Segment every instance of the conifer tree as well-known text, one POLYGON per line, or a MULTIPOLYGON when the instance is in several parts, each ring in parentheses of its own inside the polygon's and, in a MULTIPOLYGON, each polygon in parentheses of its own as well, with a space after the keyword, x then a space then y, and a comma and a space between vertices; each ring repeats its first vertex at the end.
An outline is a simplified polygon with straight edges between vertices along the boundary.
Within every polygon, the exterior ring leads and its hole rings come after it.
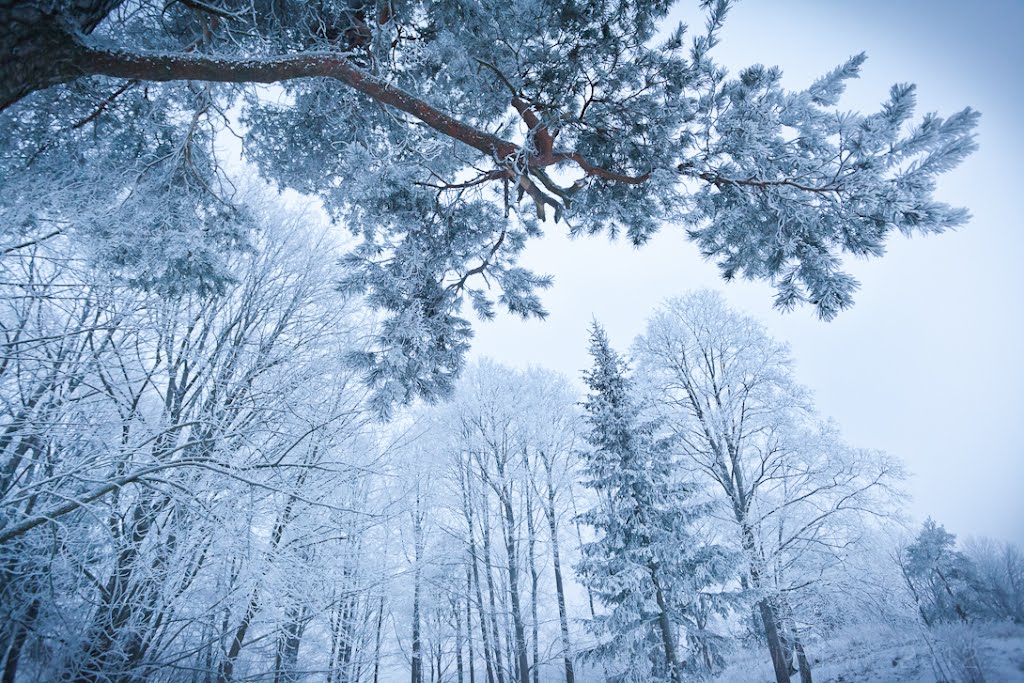
POLYGON ((250 171, 274 185, 317 197, 331 218, 357 237, 337 282, 382 315, 366 350, 353 356, 383 409, 421 397, 433 400, 451 393, 473 338, 469 312, 488 320, 500 309, 525 317, 545 317, 541 294, 553 280, 520 264, 522 252, 556 221, 570 233, 621 235, 638 247, 666 226, 680 227, 727 280, 739 277, 772 283, 780 309, 807 303, 825 320, 851 305, 858 285, 843 260, 882 255, 890 236, 938 233, 966 222, 968 214, 935 198, 938 179, 972 153, 978 114, 972 110, 915 118, 915 88, 897 83, 875 113, 850 112, 840 101, 847 84, 858 76, 866 56, 857 54, 799 91, 784 88, 780 69, 757 64, 730 74, 716 59, 731 1, 703 0, 705 26, 670 26, 676 2, 561 0, 466 2, 462 0, 216 1, 4 0, 0 8, 0 236, 21 245, 70 235, 92 255, 96 264, 134 285, 161 290, 222 290, 230 282, 229 255, 247 248, 255 232, 218 139, 238 135, 250 171))
POLYGON ((918 605, 921 616, 927 625, 948 621, 968 621, 970 614, 969 606, 976 600, 975 570, 970 560, 961 552, 956 549, 956 536, 929 517, 911 544, 906 547, 901 563, 906 583, 918 605))
POLYGON ((694 521, 708 512, 707 506, 694 501, 693 487, 679 481, 673 467, 669 441, 658 437, 658 423, 644 419, 642 407, 634 395, 626 361, 610 347, 606 333, 596 322, 591 331, 590 352, 595 364, 584 376, 590 392, 584 404, 589 431, 586 438, 590 449, 584 454, 586 485, 596 493, 596 505, 580 517, 596 531, 596 540, 583 546, 583 558, 578 567, 582 579, 607 609, 592 624, 601 641, 592 654, 613 669, 622 664, 615 681, 681 681, 686 658, 680 650, 680 630, 692 624, 689 616, 701 590, 721 578, 726 558, 718 548, 700 543, 691 531, 694 521))

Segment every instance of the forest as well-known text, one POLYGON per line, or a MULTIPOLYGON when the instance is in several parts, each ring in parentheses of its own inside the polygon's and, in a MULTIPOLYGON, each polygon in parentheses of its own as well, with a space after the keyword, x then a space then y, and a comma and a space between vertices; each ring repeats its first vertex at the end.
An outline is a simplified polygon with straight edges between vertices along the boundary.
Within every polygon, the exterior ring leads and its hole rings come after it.
POLYGON ((974 152, 977 111, 915 115, 915 87, 897 83, 876 113, 850 112, 839 101, 866 58, 857 54, 801 90, 787 90, 778 69, 757 64, 732 75, 711 57, 727 30, 731 2, 704 0, 696 27, 670 25, 673 2, 543 0, 0 0, 0 682, 158 683, 610 683, 903 681, 943 683, 1024 680, 1024 550, 1010 541, 971 536, 907 512, 906 469, 897 455, 846 441, 837 422, 819 413, 788 344, 711 288, 680 293, 646 312, 646 325, 629 346, 617 347, 598 318, 585 331, 587 365, 570 377, 536 362, 525 368, 469 354, 475 327, 504 314, 542 320, 551 279, 519 262, 546 230, 613 237, 631 249, 674 227, 729 280, 746 278, 775 289, 775 307, 829 321, 848 309, 859 286, 843 259, 882 257, 890 237, 937 233, 966 223, 969 213, 938 200, 939 179, 974 152))
POLYGON ((850 627, 885 628, 933 643, 942 681, 981 666, 958 639, 982 622, 1024 623, 1024 557, 1017 546, 982 540, 960 550, 953 535, 931 520, 909 536, 900 522, 902 467, 887 454, 845 444, 835 425, 817 416, 785 346, 709 290, 670 300, 652 314, 627 363, 594 323, 584 393, 568 378, 539 367, 521 371, 486 360, 468 366, 450 400, 381 421, 345 355, 367 323, 359 310, 331 291, 331 241, 289 217, 275 216, 251 251, 231 264, 240 279, 219 296, 149 294, 114 284, 53 241, 5 254, 4 317, 8 355, 4 360, 3 636, 5 680, 154 681, 305 680, 524 683, 601 680, 699 680, 722 673, 737 650, 759 652, 763 662, 810 681, 815 648, 850 627))

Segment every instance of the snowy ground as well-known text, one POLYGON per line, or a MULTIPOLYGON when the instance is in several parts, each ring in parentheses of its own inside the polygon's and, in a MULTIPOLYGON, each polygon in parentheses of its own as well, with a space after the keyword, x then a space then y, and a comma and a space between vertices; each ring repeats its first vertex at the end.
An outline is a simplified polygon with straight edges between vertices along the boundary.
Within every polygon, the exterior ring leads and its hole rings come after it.
MULTIPOLYGON (((983 680, 987 683, 1005 683, 1024 682, 1024 627, 1007 624, 989 624, 964 628, 951 628, 932 634, 930 644, 921 632, 902 632, 886 627, 874 630, 862 628, 847 632, 826 642, 820 642, 808 647, 812 660, 814 683, 878 683, 894 681, 913 683, 966 683, 983 680), (984 678, 971 678, 963 663, 970 661, 972 651, 984 678)), ((766 651, 738 653, 725 671, 715 679, 716 683, 768 683, 774 681, 766 651)))

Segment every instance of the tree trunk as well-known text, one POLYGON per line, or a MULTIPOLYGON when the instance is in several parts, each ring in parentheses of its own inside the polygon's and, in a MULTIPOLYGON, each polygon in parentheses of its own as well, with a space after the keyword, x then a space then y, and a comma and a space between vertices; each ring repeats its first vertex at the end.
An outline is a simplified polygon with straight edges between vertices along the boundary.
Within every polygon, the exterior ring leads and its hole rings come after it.
POLYGON ((794 646, 799 667, 801 683, 813 683, 812 678, 810 665, 805 653, 801 640, 796 636, 794 646))
POLYGON ((466 595, 466 608, 465 612, 466 622, 467 647, 468 661, 469 683, 475 683, 475 662, 473 640, 472 617, 471 605, 472 599, 472 588, 471 571, 467 564, 466 571, 467 592, 466 595))
POLYGON ((220 667, 218 677, 218 683, 230 683, 233 676, 234 665, 243 646, 245 637, 254 618, 259 609, 259 593, 258 588, 254 588, 250 595, 244 615, 235 630, 229 648, 220 667))
POLYGON ((677 656, 674 629, 669 612, 669 608, 659 581, 656 567, 652 565, 649 568, 655 592, 656 602, 659 609, 659 616, 658 623, 664 652, 672 683, 682 683, 682 672, 677 656))
POLYGON ((288 620, 279 639, 275 659, 275 670, 274 683, 295 683, 300 679, 297 671, 298 655, 302 637, 306 621, 304 608, 294 607, 288 610, 288 620))
POLYGON ((790 635, 786 640, 786 645, 791 647, 791 652, 787 651, 787 660, 790 664, 789 675, 791 676, 799 670, 801 683, 812 683, 811 668, 798 632, 792 608, 783 595, 778 598, 780 612, 785 616, 786 625, 790 635), (792 667, 793 655, 795 656, 797 668, 792 667))
POLYGON ((422 656, 420 636, 420 629, 419 580, 418 576, 415 580, 413 611, 412 618, 412 640, 411 671, 411 683, 422 683, 422 656))
POLYGON ((379 683, 380 660, 383 618, 384 602, 384 594, 382 593, 380 597, 375 637, 375 643, 373 683, 379 683))
POLYGON ((572 657, 563 580, 561 566, 554 492, 550 466, 546 458, 544 458, 546 474, 547 498, 547 505, 545 509, 551 541, 556 592, 556 600, 558 608, 566 683, 575 683, 575 676, 572 657))
MULTIPOLYGON (((790 662, 779 631, 780 620, 777 611, 768 598, 764 597, 757 604, 776 678, 776 683, 789 683, 791 679, 790 672, 790 662)), ((756 589, 763 589, 761 570, 763 563, 753 532, 747 524, 742 510, 746 510, 744 500, 734 500, 733 505, 735 514, 741 530, 743 547, 749 556, 751 564, 749 571, 750 584, 756 589)))
MULTIPOLYGON (((787 665, 788 674, 791 678, 793 674, 797 673, 797 669, 794 663, 794 651, 791 637, 787 631, 789 625, 788 622, 779 628, 779 638, 781 645, 784 659, 787 665)), ((779 617, 782 609, 776 608, 776 613, 779 617)))
POLYGON ((790 683, 789 666, 779 633, 777 616, 774 609, 766 598, 758 602, 758 608, 765 631, 767 643, 772 661, 777 683, 790 683))
POLYGON ((462 613, 457 598, 452 603, 452 608, 455 621, 456 632, 455 635, 455 653, 456 657, 457 683, 464 683, 463 637, 462 618, 462 613))
POLYGON ((505 541, 508 563, 508 572, 514 636, 518 678, 519 683, 530 683, 527 650, 525 635, 525 628, 522 616, 521 599, 519 588, 519 573, 517 552, 514 534, 515 523, 510 494, 506 489, 503 499, 503 503, 505 518, 505 541))
POLYGON ((484 570, 488 591, 490 610, 490 624, 493 640, 492 644, 495 656, 495 671, 497 683, 504 683, 505 666, 502 657, 502 649, 497 620, 496 593, 492 573, 492 555, 490 543, 490 526, 488 516, 485 514, 481 522, 483 549, 483 556, 484 570))
MULTIPOLYGON (((243 646, 245 637, 260 607, 260 587, 257 583, 252 590, 243 617, 234 631, 228 651, 220 666, 218 676, 218 683, 230 683, 233 676, 234 665, 243 646)), ((291 512, 295 501, 295 497, 289 496, 282 511, 278 518, 271 535, 268 556, 274 553, 279 545, 286 527, 290 520, 291 512)), ((300 478, 299 482, 300 486, 304 479, 300 478)))
POLYGON ((532 495, 528 485, 526 499, 526 505, 528 548, 528 561, 531 583, 531 614, 532 636, 532 683, 539 683, 539 663, 540 659, 539 648, 538 596, 539 576, 536 559, 536 533, 534 521, 532 495))
POLYGON ((420 631, 421 564, 423 546, 421 508, 420 495, 417 491, 416 506, 414 517, 414 536, 415 554, 413 611, 412 618, 412 644, 411 683, 422 683, 422 649, 420 631))
POLYGON ((13 624, 13 633, 7 651, 4 663, 2 683, 15 683, 20 657, 29 632, 30 625, 35 621, 40 604, 38 599, 33 599, 23 619, 13 624))
POLYGON ((352 674, 352 664, 354 649, 353 619, 356 606, 356 598, 349 593, 345 593, 339 617, 339 628, 338 635, 339 639, 338 658, 339 683, 352 683, 355 679, 352 674))
MULTIPOLYGON (((129 531, 120 537, 121 548, 116 557, 112 573, 101 592, 100 602, 89 628, 90 637, 82 656, 82 666, 73 665, 73 673, 67 670, 64 677, 79 683, 92 683, 102 680, 119 679, 137 664, 142 654, 139 645, 148 636, 145 632, 151 617, 151 601, 156 599, 156 589, 146 571, 140 578, 138 568, 143 564, 140 557, 142 545, 152 529, 166 502, 165 498, 151 495, 135 503, 131 509, 129 531)), ((158 557, 170 549, 162 546, 157 550, 158 557)))
POLYGON ((942 582, 944 589, 954 606, 954 610, 961 622, 965 623, 969 622, 967 614, 957 597, 952 590, 947 579, 939 569, 936 569, 936 573, 942 582))
MULTIPOLYGON (((488 623, 486 618, 478 564, 477 549, 475 538, 473 512, 469 493, 470 479, 468 463, 462 475, 463 511, 467 522, 469 554, 469 570, 472 575, 479 617, 487 683, 495 683, 494 658, 491 647, 488 630, 488 623)), ((472 628, 469 627, 470 641, 472 643, 472 628)))
POLYGON ((338 655, 340 635, 340 602, 337 602, 336 593, 332 593, 332 603, 337 603, 332 605, 328 614, 328 619, 330 638, 330 646, 328 658, 327 669, 326 683, 336 683, 337 673, 339 666, 338 659, 338 655))

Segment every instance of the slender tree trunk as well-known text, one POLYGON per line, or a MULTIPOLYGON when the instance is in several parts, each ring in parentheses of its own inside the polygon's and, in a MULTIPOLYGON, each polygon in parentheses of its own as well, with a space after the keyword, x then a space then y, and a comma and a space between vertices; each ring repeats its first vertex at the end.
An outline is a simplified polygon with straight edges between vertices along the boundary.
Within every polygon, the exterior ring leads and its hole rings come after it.
POLYGON ((353 629, 354 615, 356 608, 356 598, 347 588, 340 615, 339 646, 338 664, 339 668, 339 683, 351 683, 355 680, 352 674, 352 663, 355 645, 353 629))
POLYGON ((480 640, 483 647, 483 664, 488 683, 495 683, 496 679, 500 683, 501 670, 498 664, 497 655, 495 651, 497 644, 490 641, 490 636, 487 631, 487 616, 483 606, 483 592, 480 586, 480 574, 476 564, 476 554, 473 553, 472 559, 473 565, 473 583, 476 590, 476 609, 480 618, 480 640))
POLYGON ((757 606, 765 632, 767 643, 772 661, 777 683, 790 683, 789 666, 778 629, 778 619, 774 609, 767 598, 759 601, 757 606))
POLYGON ((491 560, 492 556, 490 540, 490 528, 489 519, 485 509, 481 525, 482 533, 484 570, 488 591, 490 610, 490 623, 493 640, 493 647, 495 655, 495 671, 497 683, 504 683, 505 666, 502 657, 502 648, 497 620, 496 593, 494 585, 491 560))
POLYGON ((653 564, 649 568, 655 592, 656 602, 659 609, 658 624, 667 665, 672 683, 682 683, 682 674, 680 664, 678 660, 674 629, 667 604, 662 587, 657 575, 657 568, 653 564))
POLYGON ((452 603, 452 608, 455 621, 455 626, 456 630, 455 637, 455 651, 456 659, 457 679, 458 683, 464 683, 463 637, 462 618, 462 613, 457 598, 452 603))
POLYGON ((220 667, 218 678, 218 683, 228 683, 232 680, 235 662, 243 646, 245 637, 259 608, 259 593, 258 588, 254 588, 250 595, 244 615, 233 633, 230 646, 220 667))
MULTIPOLYGON (((781 645, 784 659, 787 665, 787 670, 790 677, 798 671, 794 663, 794 652, 791 637, 787 630, 789 623, 780 623, 779 634, 779 638, 781 645)), ((779 615, 781 611, 779 607, 776 607, 776 614, 779 615)))
POLYGON ((922 599, 905 565, 901 552, 897 557, 901 572, 907 587, 910 591, 922 620, 926 627, 931 628, 932 624, 926 613, 922 599))
MULTIPOLYGON (((210 654, 208 646, 204 646, 201 651, 197 652, 197 657, 200 664, 192 672, 191 679, 191 683, 208 683, 209 679, 210 673, 208 668, 210 664, 210 654)), ((209 624, 204 624, 202 628, 202 643, 208 643, 210 639, 209 624)))
POLYGON ((560 628, 564 662, 565 677, 566 683, 575 683, 575 676, 571 651, 564 586, 561 568, 555 499, 550 465, 546 457, 543 457, 546 473, 547 501, 545 512, 548 523, 551 542, 556 593, 556 599, 559 615, 560 628))
POLYGON ((473 512, 469 494, 469 468, 467 464, 462 482, 463 494, 463 510, 467 521, 469 548, 469 565, 475 589, 476 603, 478 609, 487 683, 495 683, 495 674, 494 657, 491 646, 479 573, 477 548, 475 538, 473 512))
POLYGON ((465 612, 466 620, 467 645, 468 661, 469 683, 475 683, 475 663, 473 639, 472 616, 471 604, 472 600, 472 587, 471 570, 467 564, 466 571, 467 590, 466 595, 466 608, 465 612))
POLYGON ((798 661, 801 683, 813 683, 810 666, 809 662, 804 650, 803 645, 799 637, 795 637, 794 646, 798 661))
MULTIPOLYGON (((140 553, 143 544, 167 500, 152 494, 132 505, 128 533, 120 536, 121 548, 116 557, 113 571, 101 593, 101 599, 89 630, 90 636, 82 657, 82 666, 73 666, 72 671, 66 671, 64 677, 79 683, 90 683, 119 677, 136 663, 139 653, 135 643, 146 636, 142 633, 149 623, 146 607, 153 594, 152 577, 139 576, 137 570, 141 564, 140 553)), ((163 547, 157 552, 167 552, 163 547)))
MULTIPOLYGON (((789 683, 791 679, 790 672, 790 660, 787 655, 779 630, 780 620, 776 609, 768 597, 763 597, 757 604, 776 678, 776 683, 789 683)), ((734 509, 737 521, 740 525, 744 550, 748 553, 751 563, 749 571, 750 583, 756 589, 764 589, 761 573, 763 562, 755 540, 753 531, 748 525, 742 511, 746 509, 744 500, 734 501, 734 509)))
POLYGON ((40 604, 38 599, 33 599, 22 620, 13 624, 13 632, 5 658, 2 683, 15 683, 20 657, 29 632, 30 625, 35 621, 40 604))
POLYGON ((411 683, 422 683, 422 649, 420 629, 421 566, 423 546, 423 538, 421 502, 418 490, 414 518, 414 557, 415 561, 414 576, 414 590, 412 624, 412 644, 411 683))
POLYGON ((328 671, 328 683, 350 683, 354 680, 352 673, 353 636, 351 627, 356 600, 346 589, 338 599, 336 606, 332 609, 330 621, 331 627, 331 656, 328 671))
MULTIPOLYGON (((260 587, 257 583, 252 590, 243 617, 234 631, 229 648, 219 669, 218 683, 228 683, 232 680, 235 663, 244 643, 245 637, 260 607, 260 587)), ((284 533, 285 528, 290 520, 292 508, 296 499, 290 495, 272 531, 268 553, 272 555, 279 545, 284 533)))
POLYGON ((377 624, 376 623, 375 644, 373 678, 373 683, 379 683, 380 661, 382 634, 384 603, 384 594, 382 593, 379 600, 377 624))
POLYGON ((328 659, 327 670, 326 683, 335 683, 337 676, 338 664, 338 654, 340 634, 340 616, 341 606, 336 593, 332 593, 332 602, 335 602, 330 609, 328 617, 330 632, 330 647, 328 659))
POLYGON ((943 587, 953 604, 954 610, 961 622, 965 623, 969 622, 967 614, 957 597, 952 590, 947 579, 940 570, 936 569, 936 573, 943 584, 943 587))
POLYGON ((515 641, 515 654, 517 662, 517 670, 519 683, 530 683, 529 672, 529 666, 519 587, 519 570, 516 544, 514 535, 515 523, 510 493, 507 489, 503 498, 503 504, 505 516, 505 540, 508 563, 508 573, 514 635, 515 641))
POLYGON ((275 659, 275 670, 274 683, 294 683, 300 679, 297 671, 298 655, 305 624, 305 610, 300 607, 294 607, 288 610, 288 620, 279 639, 275 659))
POLYGON ((411 667, 411 683, 422 683, 422 658, 419 623, 420 619, 419 592, 418 578, 417 576, 414 592, 414 599, 412 621, 412 644, 411 667))
POLYGON ((778 596, 779 610, 785 617, 785 622, 789 635, 784 641, 787 646, 787 661, 791 663, 789 671, 790 677, 799 670, 801 683, 812 683, 811 668, 798 632, 794 614, 791 606, 784 596, 778 596), (794 655, 798 669, 792 666, 794 655))
POLYGON ((531 488, 527 486, 526 507, 528 542, 528 561, 531 583, 531 612, 532 634, 532 683, 539 683, 539 664, 540 660, 539 645, 538 596, 539 576, 536 558, 536 535, 531 488))
MULTIPOLYGON (((0 636, 7 645, 3 660, 2 683, 15 683, 21 656, 30 631, 34 626, 41 605, 39 597, 31 597, 23 614, 17 619, 9 618, 7 624, 0 624, 0 636)), ((31 565, 26 569, 18 569, 24 566, 28 555, 23 543, 15 542, 8 550, 10 554, 4 560, 0 573, 0 594, 11 595, 14 590, 14 579, 19 576, 26 586, 16 592, 24 596, 35 595, 39 586, 39 570, 31 565)), ((35 507, 37 500, 37 496, 31 496, 25 507, 25 514, 30 514, 35 507)), ((8 608, 8 617, 17 610, 12 603, 8 608)), ((52 476, 52 462, 46 469, 46 476, 52 476)), ((0 513, 0 524, 4 521, 0 513)))

